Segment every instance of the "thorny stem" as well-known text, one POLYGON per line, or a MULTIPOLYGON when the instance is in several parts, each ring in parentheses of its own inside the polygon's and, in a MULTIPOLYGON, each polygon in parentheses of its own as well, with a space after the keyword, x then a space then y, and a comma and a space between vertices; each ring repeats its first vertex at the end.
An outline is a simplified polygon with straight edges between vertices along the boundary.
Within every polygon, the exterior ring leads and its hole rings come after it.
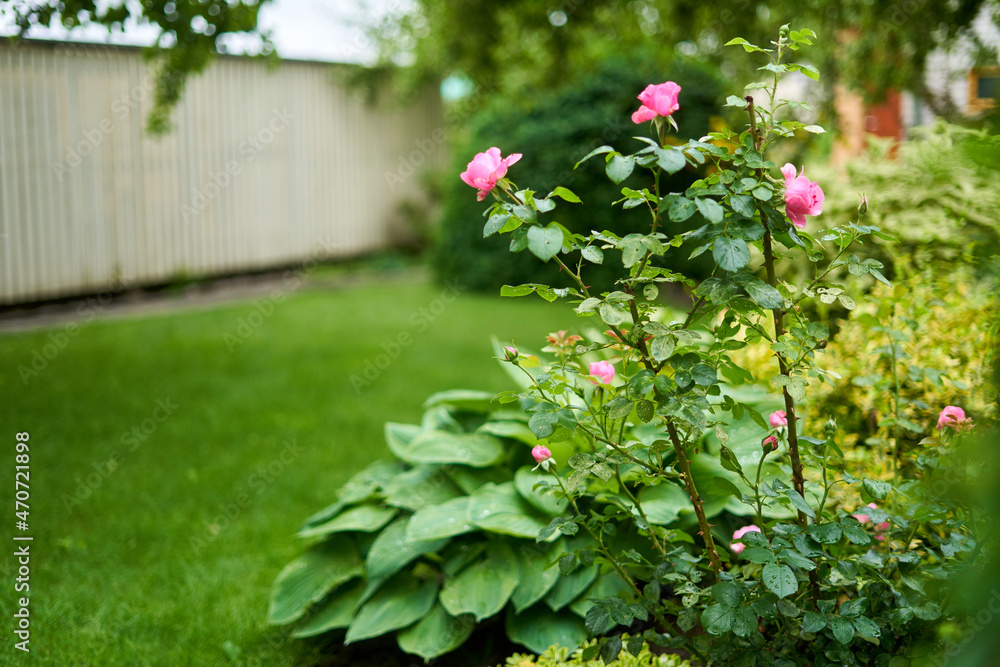
POLYGON ((722 571, 722 565, 716 549, 711 531, 711 526, 708 522, 704 510, 703 503, 693 480, 690 465, 684 452, 682 443, 675 427, 671 421, 667 421, 667 430, 674 447, 675 452, 682 474, 687 492, 695 510, 701 533, 713 572, 717 575, 722 571))
MULTIPOLYGON (((794 401, 785 385, 782 390, 784 400, 788 431, 787 435, 792 469, 793 487, 804 499, 804 476, 799 452, 794 401)), ((774 268, 774 257, 772 245, 771 231, 765 215, 761 212, 761 221, 765 229, 763 237, 764 263, 768 284, 773 287, 777 286, 774 268)), ((760 139, 757 133, 753 97, 747 95, 747 109, 750 119, 751 132, 753 136, 755 149, 759 149, 760 139)), ((784 310, 780 307, 772 309, 776 341, 784 334, 783 324, 784 310)), ((785 360, 780 354, 776 354, 781 375, 788 376, 789 369, 785 360)), ((799 509, 798 521, 804 528, 807 524, 807 516, 799 509)))
POLYGON ((616 478, 619 484, 633 503, 640 516, 647 527, 647 531, 654 546, 659 553, 665 557, 666 551, 662 543, 658 540, 654 525, 650 522, 643 509, 638 499, 627 486, 621 477, 619 466, 615 465, 614 467, 616 478))

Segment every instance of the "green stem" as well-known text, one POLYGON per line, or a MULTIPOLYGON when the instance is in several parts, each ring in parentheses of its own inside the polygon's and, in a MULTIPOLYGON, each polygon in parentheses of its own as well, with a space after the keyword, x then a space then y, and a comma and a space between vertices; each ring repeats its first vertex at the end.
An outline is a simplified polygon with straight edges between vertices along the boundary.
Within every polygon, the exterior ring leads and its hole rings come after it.
POLYGON ((656 549, 661 555, 665 556, 666 552, 665 548, 657 538, 655 526, 650 522, 641 505, 638 499, 631 491, 621 478, 619 466, 615 464, 614 469, 616 478, 620 486, 625 492, 634 505, 640 516, 646 525, 650 537, 656 549))

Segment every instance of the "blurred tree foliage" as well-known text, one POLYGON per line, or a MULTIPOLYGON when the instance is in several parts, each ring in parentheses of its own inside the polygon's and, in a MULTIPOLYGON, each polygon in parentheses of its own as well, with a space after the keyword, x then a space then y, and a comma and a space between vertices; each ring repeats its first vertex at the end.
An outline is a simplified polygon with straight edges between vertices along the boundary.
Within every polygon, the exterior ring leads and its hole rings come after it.
POLYGON ((748 58, 725 63, 722 45, 737 34, 755 43, 767 44, 782 24, 813 28, 821 35, 813 55, 828 87, 841 82, 875 100, 889 88, 908 89, 923 97, 937 114, 950 118, 956 110, 947 98, 938 98, 923 84, 928 55, 936 48, 952 44, 960 36, 970 37, 982 60, 996 62, 997 52, 982 43, 970 28, 980 11, 986 11, 994 23, 1000 22, 1000 4, 995 0, 897 0, 893 2, 800 0, 510 0, 502 3, 490 0, 415 0, 414 4, 387 15, 372 31, 381 45, 383 62, 412 62, 416 65, 405 72, 411 86, 456 72, 467 77, 475 87, 496 80, 503 91, 514 92, 529 87, 560 85, 567 72, 584 70, 611 54, 641 48, 653 51, 676 51, 723 66, 723 73, 749 81, 754 72, 736 69, 742 64, 748 67, 748 58))
POLYGON ((260 55, 268 56, 274 52, 267 36, 257 30, 259 11, 269 0, 143 0, 139 2, 80 0, 21 0, 8 3, 0 3, 0 15, 16 24, 19 38, 33 26, 74 28, 94 24, 106 27, 109 32, 123 32, 127 26, 157 26, 160 32, 154 46, 147 50, 147 56, 160 59, 156 74, 154 105, 147 122, 149 131, 155 134, 163 134, 170 128, 170 113, 180 99, 189 76, 201 72, 219 51, 220 39, 234 33, 247 33, 261 39, 260 55))

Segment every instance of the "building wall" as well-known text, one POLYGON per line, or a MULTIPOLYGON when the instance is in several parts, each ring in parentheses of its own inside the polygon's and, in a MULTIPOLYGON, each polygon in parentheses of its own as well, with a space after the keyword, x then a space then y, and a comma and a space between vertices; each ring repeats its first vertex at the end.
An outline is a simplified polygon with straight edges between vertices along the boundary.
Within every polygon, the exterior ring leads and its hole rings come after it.
POLYGON ((437 91, 405 109, 386 104, 373 107, 337 83, 330 64, 285 61, 274 69, 261 60, 220 56, 203 74, 191 78, 173 118, 175 129, 162 139, 147 135, 143 130, 153 97, 151 72, 138 49, 27 42, 17 47, 0 43, 0 303, 8 304, 171 280, 264 269, 322 258, 346 257, 388 246, 399 232, 397 206, 420 191, 414 173, 443 157, 443 114, 437 91))

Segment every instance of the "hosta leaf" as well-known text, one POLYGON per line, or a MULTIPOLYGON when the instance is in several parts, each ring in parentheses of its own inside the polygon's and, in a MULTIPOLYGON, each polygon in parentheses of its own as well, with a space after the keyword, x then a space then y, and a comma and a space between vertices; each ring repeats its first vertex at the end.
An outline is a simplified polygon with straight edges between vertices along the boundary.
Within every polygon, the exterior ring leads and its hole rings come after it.
MULTIPOLYGON (((406 470, 406 466, 398 461, 378 460, 354 475, 337 493, 338 501, 332 504, 309 517, 303 524, 302 529, 310 528, 326 522, 338 514, 348 505, 375 498, 383 485, 392 479, 398 474, 406 470)), ((399 427, 403 432, 412 429, 412 436, 419 432, 419 427, 408 425, 392 424, 393 427, 399 427)), ((388 435, 390 425, 387 424, 386 430, 388 435)))
POLYGON ((386 527, 373 542, 366 557, 366 571, 369 578, 387 577, 393 575, 408 563, 426 553, 435 553, 448 542, 447 538, 432 540, 413 540, 407 537, 407 526, 411 517, 401 517, 386 527))
POLYGON ((365 588, 365 581, 358 578, 355 582, 343 585, 316 607, 313 614, 304 622, 300 623, 292 636, 296 638, 302 638, 315 636, 333 629, 347 628, 354 619, 354 612, 357 605, 365 588))
POLYGON ((545 604, 554 611, 558 611, 578 598, 594 581, 598 573, 598 565, 592 565, 588 567, 579 567, 568 575, 562 576, 556 584, 544 598, 545 604))
POLYGON ((351 539, 334 539, 315 546, 283 568, 274 582, 271 592, 268 619, 272 624, 285 624, 300 618, 310 605, 320 600, 337 586, 363 573, 362 560, 355 545, 351 539))
POLYGON ((514 482, 517 492, 536 509, 552 517, 558 516, 565 512, 569 502, 566 498, 555 495, 560 492, 557 485, 551 482, 551 476, 534 470, 528 466, 522 466, 515 474, 514 482), (549 481, 551 488, 547 489, 542 487, 534 488, 536 484, 549 481))
POLYGON ((515 490, 513 483, 508 482, 500 485, 488 484, 475 491, 469 498, 468 517, 471 522, 480 528, 489 532, 535 539, 540 530, 548 525, 550 519, 539 512, 515 490))
POLYGON ((685 491, 678 486, 669 482, 665 482, 654 487, 646 486, 639 495, 639 501, 650 522, 659 525, 667 525, 675 521, 681 513, 690 510, 690 500, 685 491))
POLYGON ((345 644, 373 637, 411 625, 427 614, 433 606, 438 592, 438 582, 434 579, 421 581, 409 573, 400 573, 387 582, 361 608, 346 634, 345 644))
POLYGON ((416 541, 432 540, 445 538, 472 531, 475 527, 468 517, 469 497, 460 497, 438 505, 429 505, 422 508, 410 517, 406 530, 406 534, 409 539, 416 541))
POLYGON ((494 465, 502 460, 506 452, 505 446, 499 438, 483 433, 455 433, 433 430, 421 432, 406 444, 394 450, 395 454, 405 461, 415 464, 426 463, 452 463, 478 467, 486 467, 494 465))
POLYGON ((619 596, 619 593, 632 591, 631 587, 615 572, 611 571, 598 574, 596 579, 568 608, 575 613, 585 618, 597 599, 619 596))
POLYGON ((572 651, 589 638, 583 620, 574 614, 563 614, 552 613, 542 605, 536 605, 517 615, 509 608, 506 618, 506 632, 510 640, 523 646, 536 653, 542 653, 552 645, 563 646, 572 651))
POLYGON ((516 555, 507 543, 501 540, 494 540, 486 549, 484 558, 466 567, 453 578, 446 580, 440 595, 440 601, 447 612, 454 616, 465 614, 473 614, 478 621, 493 615, 500 611, 507 602, 518 583, 520 570, 516 555))
POLYGON ((461 492, 438 465, 419 465, 414 468, 398 475, 384 486, 385 503, 414 511, 428 504, 439 504, 460 496, 461 492))
POLYGON ((398 512, 397 508, 375 506, 366 504, 350 508, 325 523, 299 532, 299 537, 312 537, 325 535, 337 532, 357 531, 372 532, 379 530, 395 517, 398 512))
POLYGON ((427 409, 441 405, 446 405, 464 412, 489 413, 494 407, 493 401, 495 394, 490 392, 462 389, 454 389, 436 393, 425 400, 423 408, 427 409))
POLYGON ((566 550, 566 540, 558 540, 550 544, 542 543, 532 545, 522 544, 517 552, 520 559, 520 580, 511 598, 515 611, 519 613, 537 602, 548 593, 557 582, 561 575, 558 566, 546 567, 550 562, 558 559, 566 550))
POLYGON ((397 633, 397 643, 402 650, 429 660, 450 652, 462 645, 470 636, 476 623, 471 615, 452 616, 438 603, 430 613, 414 625, 397 633))

